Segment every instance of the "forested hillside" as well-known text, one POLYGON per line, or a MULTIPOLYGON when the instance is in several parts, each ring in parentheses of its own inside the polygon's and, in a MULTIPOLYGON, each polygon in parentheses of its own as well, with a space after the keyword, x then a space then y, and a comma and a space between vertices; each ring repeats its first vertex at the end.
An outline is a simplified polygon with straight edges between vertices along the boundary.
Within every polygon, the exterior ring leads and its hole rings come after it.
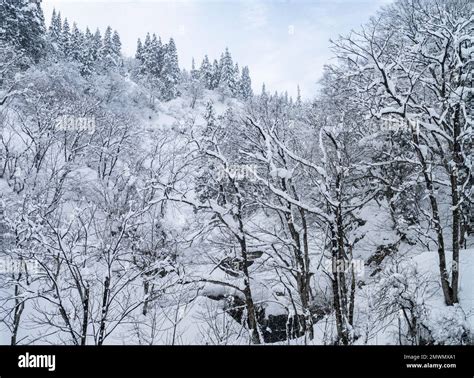
POLYGON ((88 345, 117 344, 373 344, 470 344, 474 343, 474 256, 472 197, 472 162, 474 22, 470 0, 396 0, 354 32, 332 39, 333 55, 311 100, 262 90, 252 91, 251 67, 236 62, 231 46, 216 57, 194 57, 191 70, 182 69, 175 41, 150 33, 138 40, 135 57, 123 55, 120 31, 100 30, 91 25, 82 29, 56 11, 44 16, 40 2, 2 0, 0 10, 0 343, 88 345))

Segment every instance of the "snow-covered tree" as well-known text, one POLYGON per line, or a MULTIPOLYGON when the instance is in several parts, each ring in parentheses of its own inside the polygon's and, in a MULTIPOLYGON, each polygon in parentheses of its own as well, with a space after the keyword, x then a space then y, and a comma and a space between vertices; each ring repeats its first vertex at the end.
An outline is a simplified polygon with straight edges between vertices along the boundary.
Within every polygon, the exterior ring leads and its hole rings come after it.
POLYGON ((71 39, 71 31, 69 23, 67 19, 65 17, 62 30, 61 39, 62 55, 68 60, 72 58, 73 52, 73 47, 71 39))
POLYGON ((213 73, 211 64, 207 55, 206 54, 201 64, 200 70, 201 79, 206 89, 212 89, 213 77, 213 73))
POLYGON ((112 38, 112 50, 115 56, 119 59, 120 59, 122 53, 121 52, 122 44, 120 38, 120 37, 117 31, 114 31, 112 38))
POLYGON ((168 44, 164 45, 163 66, 162 72, 161 74, 164 85, 163 90, 163 95, 164 99, 169 100, 175 98, 179 94, 178 85, 180 81, 181 72, 178 63, 178 57, 175 43, 173 38, 171 38, 168 44))
POLYGON ((220 93, 225 97, 234 95, 236 88, 236 73, 233 61, 230 53, 227 47, 225 53, 221 57, 220 63, 219 65, 220 69, 219 88, 220 93))
POLYGON ((61 14, 59 11, 57 14, 54 8, 53 11, 50 24, 47 35, 48 42, 51 48, 50 55, 56 55, 62 53, 62 42, 61 38, 62 34, 62 27, 61 14))
POLYGON ((121 62, 121 45, 120 38, 117 32, 113 32, 111 27, 109 25, 105 31, 102 43, 101 54, 103 58, 103 63, 105 66, 105 68, 115 68, 120 66, 121 62))
POLYGON ((102 47, 102 38, 101 33, 99 29, 96 29, 93 38, 91 45, 91 54, 93 58, 93 60, 97 62, 101 62, 103 58, 102 47))
POLYGON ((440 279, 446 304, 458 303, 459 257, 461 230, 465 230, 463 212, 463 203, 469 203, 462 188, 466 186, 471 174, 467 164, 466 137, 470 128, 466 115, 468 91, 466 87, 469 68, 468 36, 471 9, 468 1, 460 1, 444 6, 435 1, 419 2, 399 1, 381 12, 378 20, 373 20, 360 31, 350 36, 334 41, 334 49, 343 63, 339 70, 341 77, 345 75, 345 70, 352 70, 357 78, 358 97, 366 104, 370 116, 381 119, 393 118, 408 131, 410 136, 410 148, 414 155, 413 168, 418 170, 424 183, 430 205, 429 221, 435 234, 435 243, 439 258, 440 279), (446 260, 447 246, 441 204, 445 195, 450 197, 452 211, 448 218, 451 225, 452 275, 450 280, 446 260))
POLYGON ((73 23, 73 25, 70 39, 71 49, 71 58, 75 61, 80 63, 84 63, 84 56, 86 50, 84 44, 85 43, 84 39, 85 37, 78 27, 76 23, 73 23))
POLYGON ((137 46, 136 51, 135 58, 141 62, 143 62, 143 46, 140 38, 138 38, 137 42, 137 46))
POLYGON ((212 66, 212 76, 211 85, 210 89, 214 90, 214 89, 218 88, 220 82, 221 74, 221 68, 219 62, 218 63, 217 59, 214 59, 212 66))
POLYGON ((41 7, 41 1, 36 1, 32 3, 26 0, 20 0, 16 1, 3 1, 0 5, 0 17, 2 20, 2 25, 0 31, 0 40, 8 46, 14 48, 17 54, 22 54, 28 59, 36 63, 44 56, 45 48, 45 36, 46 32, 43 13, 41 7))
POLYGON ((253 97, 253 93, 249 69, 246 65, 242 70, 242 73, 240 81, 240 90, 239 95, 242 99, 247 100, 253 97))

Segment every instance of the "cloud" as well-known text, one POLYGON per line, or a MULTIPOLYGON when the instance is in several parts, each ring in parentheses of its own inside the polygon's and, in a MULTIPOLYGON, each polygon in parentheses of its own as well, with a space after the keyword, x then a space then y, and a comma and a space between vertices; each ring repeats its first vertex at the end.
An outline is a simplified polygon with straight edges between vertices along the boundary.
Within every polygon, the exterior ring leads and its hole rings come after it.
POLYGON ((243 3, 243 9, 241 15, 242 22, 245 29, 250 30, 258 29, 262 28, 266 26, 268 22, 268 8, 266 4, 262 1, 254 0, 244 0, 243 3))

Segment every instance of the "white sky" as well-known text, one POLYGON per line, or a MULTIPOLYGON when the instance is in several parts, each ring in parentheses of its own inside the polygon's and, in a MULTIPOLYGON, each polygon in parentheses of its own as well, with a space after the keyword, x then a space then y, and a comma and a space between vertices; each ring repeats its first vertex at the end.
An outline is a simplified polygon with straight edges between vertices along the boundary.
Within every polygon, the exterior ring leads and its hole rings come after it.
POLYGON ((210 59, 218 58, 227 45, 234 59, 240 66, 249 65, 254 89, 259 94, 263 81, 269 90, 283 92, 288 89, 289 94, 295 96, 297 83, 301 88, 303 97, 310 98, 315 94, 317 80, 321 77, 323 66, 330 61, 329 39, 348 32, 366 22, 382 6, 391 0, 173 0, 43 0, 43 8, 48 25, 53 8, 83 29, 87 26, 93 31, 98 27, 103 31, 109 25, 118 31, 122 40, 124 54, 131 56, 135 54, 136 42, 140 36, 143 40, 147 32, 160 35, 165 43, 172 36, 176 41, 181 67, 190 68, 192 56, 199 67, 204 55, 208 54, 210 59))

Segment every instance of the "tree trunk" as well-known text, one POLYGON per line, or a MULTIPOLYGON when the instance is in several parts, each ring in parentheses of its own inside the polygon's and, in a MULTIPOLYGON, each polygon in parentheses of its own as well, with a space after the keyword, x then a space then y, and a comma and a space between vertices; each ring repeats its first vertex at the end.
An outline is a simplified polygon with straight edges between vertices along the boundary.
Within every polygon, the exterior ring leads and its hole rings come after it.
POLYGON ((13 327, 11 339, 11 345, 13 346, 17 344, 17 336, 19 328, 21 316, 23 312, 24 308, 24 303, 19 296, 20 294, 20 287, 17 283, 15 286, 15 304, 13 322, 13 327))
POLYGON ((86 345, 87 337, 88 320, 89 310, 89 296, 90 290, 88 285, 85 290, 83 304, 83 321, 81 339, 81 346, 82 346, 86 345))
POLYGON ((423 176, 428 193, 431 206, 435 231, 437 235, 437 247, 439 260, 440 278, 445 302, 448 306, 453 304, 452 289, 449 282, 449 275, 446 266, 446 262, 444 240, 440 219, 437 200, 434 194, 434 189, 432 180, 428 172, 428 168, 424 157, 419 146, 419 138, 416 130, 412 129, 412 137, 422 169, 423 176))
POLYGON ((460 169, 462 165, 461 148, 459 140, 460 132, 459 108, 457 106, 454 114, 453 141, 453 159, 454 163, 450 173, 452 205, 452 264, 452 302, 457 304, 458 300, 459 260, 460 238, 461 228, 460 230, 461 220, 460 197, 458 187, 458 177, 460 169))
POLYGON ((332 270, 333 276, 332 280, 333 296, 333 303, 335 312, 336 320, 336 324, 339 342, 342 342, 343 345, 348 345, 349 341, 346 327, 342 301, 341 300, 341 290, 340 285, 341 285, 339 272, 338 261, 338 253, 337 230, 333 229, 335 227, 333 224, 332 235, 332 270))
POLYGON ((104 283, 104 288, 102 306, 101 318, 99 334, 98 345, 102 345, 105 337, 105 329, 108 306, 108 302, 110 287, 110 277, 106 276, 104 283))
POLYGON ((251 335, 251 340, 253 344, 261 344, 260 336, 258 329, 258 322, 256 314, 255 306, 253 300, 250 284, 250 278, 248 268, 248 261, 246 240, 244 235, 244 228, 240 210, 241 210, 241 204, 239 199, 238 207, 239 205, 239 215, 238 219, 239 223, 239 228, 241 232, 242 237, 239 238, 239 241, 241 249, 241 255, 243 262, 243 266, 242 270, 244 275, 244 293, 246 305, 247 313, 247 321, 248 325, 251 335))

